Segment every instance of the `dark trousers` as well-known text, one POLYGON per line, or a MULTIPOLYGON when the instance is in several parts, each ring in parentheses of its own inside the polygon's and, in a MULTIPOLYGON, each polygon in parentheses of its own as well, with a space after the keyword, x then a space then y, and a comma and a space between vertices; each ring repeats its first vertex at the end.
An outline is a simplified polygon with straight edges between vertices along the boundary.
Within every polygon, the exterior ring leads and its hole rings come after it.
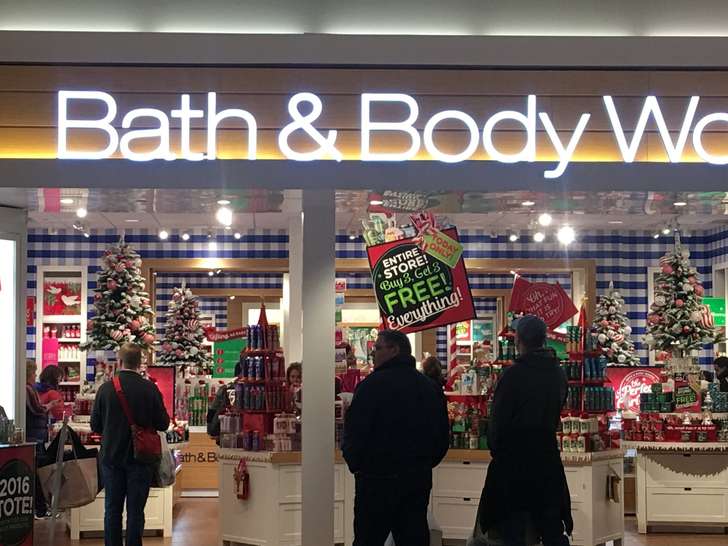
POLYGON ((38 442, 35 444, 36 466, 34 501, 36 515, 41 517, 45 515, 48 510, 48 506, 40 481, 37 471, 37 469, 40 464, 45 462, 46 452, 45 446, 43 442, 38 442))
POLYGON ((501 539, 506 546, 527 546, 530 541, 526 540, 527 534, 535 534, 541 537, 541 545, 546 546, 569 546, 569 541, 564 532, 564 528, 559 511, 547 511, 540 514, 530 514, 526 512, 516 512, 510 515, 501 527, 501 539), (532 526, 533 533, 527 533, 527 529, 532 526))
POLYGON ((102 463, 102 470, 105 492, 105 509, 104 528, 105 546, 122 546, 122 516, 125 500, 127 513, 126 538, 126 546, 141 546, 144 527, 144 511, 147 500, 152 479, 152 467, 134 462, 128 462, 122 465, 112 466, 102 463))
POLYGON ((429 530, 427 522, 427 512, 432 481, 431 469, 425 471, 411 472, 394 476, 381 477, 357 474, 356 481, 354 531, 354 546, 382 546, 391 532, 397 546, 429 546, 429 530))

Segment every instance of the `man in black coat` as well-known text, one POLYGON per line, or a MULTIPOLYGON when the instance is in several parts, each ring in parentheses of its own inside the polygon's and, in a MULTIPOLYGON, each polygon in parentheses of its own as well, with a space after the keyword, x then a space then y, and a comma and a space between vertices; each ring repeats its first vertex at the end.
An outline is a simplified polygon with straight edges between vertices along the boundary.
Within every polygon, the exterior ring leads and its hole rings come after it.
MULTIPOLYGON (((125 499, 127 512, 126 546, 141 546, 144 527, 144 511, 152 480, 153 469, 150 465, 139 463, 134 459, 130 425, 121 404, 113 382, 109 380, 100 387, 96 396, 91 419, 91 429, 102 435, 101 460, 102 475, 105 491, 105 506, 104 533, 106 546, 122 546, 122 515, 125 499)), ((119 360, 122 366, 119 376, 120 385, 135 424, 140 427, 164 431, 168 428, 170 420, 158 388, 138 373, 143 356, 140 347, 126 342, 119 351, 119 360)))
POLYGON ((409 341, 401 332, 386 330, 380 333, 375 345, 374 370, 357 388, 351 405, 346 415, 343 445, 343 455, 356 480, 354 546, 382 546, 391 531, 397 546, 429 546, 427 511, 432 481, 432 468, 438 465, 447 452, 449 443, 449 426, 446 403, 442 389, 416 369, 409 341))
POLYGON ((488 439, 492 457, 480 503, 478 518, 483 532, 500 538, 508 546, 526 546, 526 528, 532 527, 544 546, 569 546, 568 536, 573 530, 568 487, 556 439, 560 413, 567 396, 568 383, 553 350, 545 348, 547 328, 542 320, 534 316, 525 316, 516 322, 516 339, 519 355, 514 364, 504 372, 496 388, 488 430, 488 439))

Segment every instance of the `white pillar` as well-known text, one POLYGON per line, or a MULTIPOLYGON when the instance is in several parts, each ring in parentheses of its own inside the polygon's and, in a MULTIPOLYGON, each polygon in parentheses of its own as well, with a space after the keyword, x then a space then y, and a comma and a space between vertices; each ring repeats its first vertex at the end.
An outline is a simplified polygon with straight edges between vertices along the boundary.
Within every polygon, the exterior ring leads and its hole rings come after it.
POLYGON ((302 286, 303 276, 302 272, 303 260, 303 228, 300 210, 289 223, 289 273, 284 275, 283 282, 283 297, 281 303, 281 309, 283 313, 283 330, 282 335, 284 351, 288 362, 301 361, 303 356, 302 351, 302 296, 303 290, 302 286))
POLYGON ((334 542, 334 404, 335 314, 334 293, 335 271, 335 199, 333 190, 303 190, 302 233, 302 292, 303 372, 302 491, 302 546, 331 546, 334 542))

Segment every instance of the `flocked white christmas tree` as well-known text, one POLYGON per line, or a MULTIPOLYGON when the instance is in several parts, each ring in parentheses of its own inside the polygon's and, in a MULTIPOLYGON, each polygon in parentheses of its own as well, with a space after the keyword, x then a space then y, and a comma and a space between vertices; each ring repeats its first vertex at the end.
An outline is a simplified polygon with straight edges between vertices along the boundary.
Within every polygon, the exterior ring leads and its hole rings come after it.
POLYGON ((636 366, 640 364, 639 358, 635 353, 635 347, 631 337, 632 330, 628 323, 628 319, 624 309, 624 300, 619 292, 615 290, 611 281, 606 294, 598 298, 593 329, 596 336, 596 347, 604 353, 610 365, 619 365, 636 366))
POLYGON ((200 315, 197 298, 193 294, 191 290, 184 286, 174 289, 169 309, 166 315, 167 319, 165 334, 157 360, 157 364, 185 364, 202 368, 208 367, 212 365, 210 354, 204 348, 205 335, 200 320, 200 315))
POLYGON ((85 350, 107 350, 116 351, 124 343, 128 342, 138 345, 144 349, 151 349, 155 340, 153 321, 153 312, 140 268, 142 263, 139 255, 122 238, 118 244, 106 250, 101 258, 102 268, 97 277, 97 286, 94 290, 94 306, 95 316, 87 322, 88 341, 81 347, 85 350))
POLYGON ((690 356, 704 345, 719 342, 720 335, 714 326, 712 314, 702 302, 704 291, 697 269, 689 264, 690 251, 681 244, 679 235, 676 231, 674 248, 659 260, 660 271, 655 280, 654 300, 647 318, 647 333, 644 340, 651 348, 661 352, 657 359, 668 358, 672 360, 690 356))

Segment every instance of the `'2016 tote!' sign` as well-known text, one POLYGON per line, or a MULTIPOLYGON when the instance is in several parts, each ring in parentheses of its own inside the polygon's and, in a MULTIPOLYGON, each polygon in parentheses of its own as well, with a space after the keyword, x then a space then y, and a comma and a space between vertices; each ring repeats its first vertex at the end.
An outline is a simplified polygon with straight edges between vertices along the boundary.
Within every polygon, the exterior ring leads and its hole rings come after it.
MULTIPOLYGON (((409 333, 472 319, 476 316, 463 259, 458 259, 454 267, 449 267, 444 261, 424 252, 412 238, 370 246, 367 250, 377 300, 385 328, 409 333)), ((457 229, 451 228, 442 231, 457 241, 457 229)))

